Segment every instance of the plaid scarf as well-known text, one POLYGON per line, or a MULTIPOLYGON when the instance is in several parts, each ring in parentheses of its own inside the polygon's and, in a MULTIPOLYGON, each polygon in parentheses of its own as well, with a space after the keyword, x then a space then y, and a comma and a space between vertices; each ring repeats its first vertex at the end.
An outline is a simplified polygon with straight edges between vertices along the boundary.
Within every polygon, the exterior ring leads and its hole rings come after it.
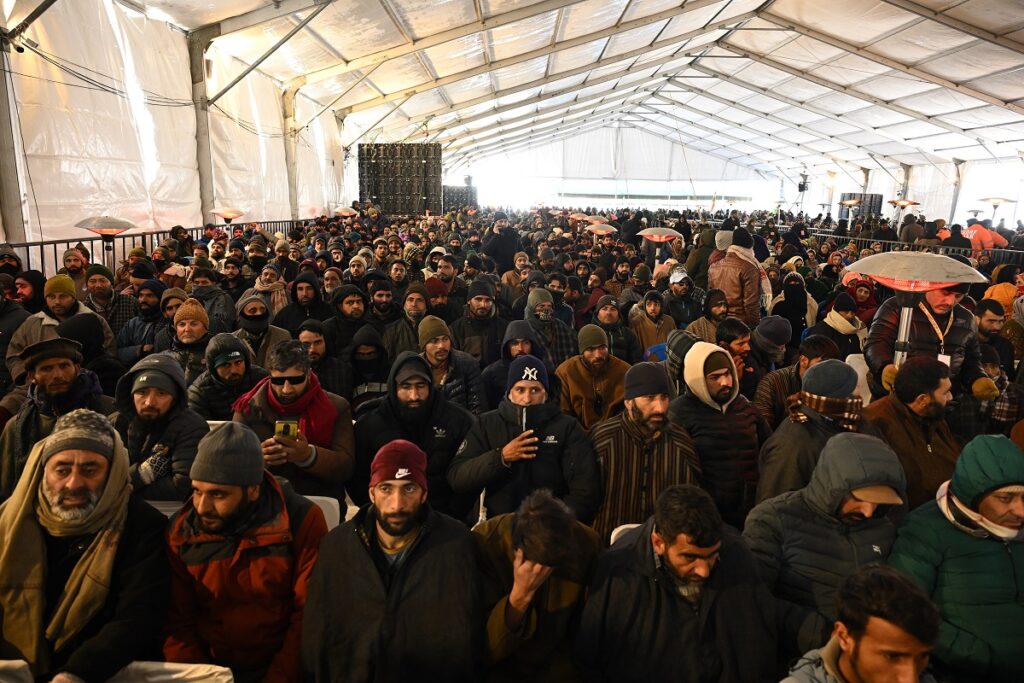
POLYGON ((803 406, 818 413, 838 424, 844 431, 856 432, 859 424, 863 401, 861 397, 835 398, 811 394, 806 391, 802 391, 790 398, 788 409, 790 419, 796 423, 804 423, 810 419, 799 409, 803 406))
POLYGON ((990 420, 996 423, 1001 429, 1012 425, 1017 421, 1020 410, 1019 397, 1015 391, 1008 390, 1009 382, 1004 371, 994 381, 1000 392, 999 396, 991 401, 980 401, 981 411, 983 415, 990 406, 991 410, 989 416, 990 420))

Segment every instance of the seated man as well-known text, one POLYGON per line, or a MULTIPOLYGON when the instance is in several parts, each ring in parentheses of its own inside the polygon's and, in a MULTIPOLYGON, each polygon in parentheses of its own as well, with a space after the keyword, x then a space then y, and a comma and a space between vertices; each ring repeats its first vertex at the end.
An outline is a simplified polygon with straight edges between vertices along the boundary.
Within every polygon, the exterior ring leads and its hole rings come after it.
POLYGON ((433 382, 446 399, 476 415, 483 413, 488 409, 479 365, 477 361, 467 353, 452 348, 452 339, 449 327, 441 318, 429 314, 421 322, 418 328, 419 345, 422 357, 427 361, 431 369, 433 382))
POLYGON ((581 522, 592 522, 600 501, 600 479, 592 447, 577 420, 560 412, 558 405, 547 401, 548 379, 545 365, 533 355, 524 355, 512 362, 505 397, 496 409, 483 414, 471 429, 448 469, 448 480, 454 492, 477 496, 486 488, 485 507, 490 514, 501 514, 515 511, 526 496, 537 489, 546 488, 567 503, 581 522))
POLYGON ((839 588, 837 596, 837 616, 830 639, 824 647, 806 653, 794 666, 789 676, 781 683, 880 683, 896 680, 918 683, 934 683, 934 678, 925 671, 932 651, 939 636, 941 618, 937 609, 925 593, 907 576, 889 567, 873 564, 862 568, 845 579, 839 588))
POLYGON ((492 680, 579 680, 579 675, 570 657, 587 585, 602 545, 596 532, 575 520, 568 507, 544 489, 529 494, 516 512, 494 517, 474 528, 473 535, 477 543, 483 583, 483 603, 488 615, 486 625, 486 663, 492 680))
POLYGON ((306 350, 310 360, 311 368, 315 373, 325 391, 344 397, 346 393, 351 391, 351 379, 345 366, 339 358, 329 355, 328 350, 328 337, 323 321, 312 318, 303 322, 299 325, 296 337, 306 350))
POLYGON ((148 356, 134 365, 118 382, 115 399, 117 411, 110 416, 110 420, 126 445, 131 465, 129 471, 134 491, 147 500, 183 501, 192 489, 189 474, 199 440, 210 430, 205 420, 188 407, 187 392, 183 371, 173 357, 163 352, 148 356))
POLYGON ((309 586, 302 628, 302 663, 308 679, 317 683, 416 680, 461 683, 479 680, 481 627, 480 587, 471 534, 462 523, 433 510, 428 504, 427 455, 412 443, 396 439, 380 449, 372 462, 369 494, 371 503, 362 507, 356 516, 324 537, 309 586))
POLYGON ((752 402, 772 430, 777 429, 789 415, 789 400, 801 391, 803 377, 810 368, 824 360, 831 359, 844 360, 838 354, 838 349, 832 341, 822 336, 810 335, 801 342, 798 348, 796 362, 791 365, 769 372, 759 380, 752 402))
POLYGON ((253 390, 241 396, 233 405, 233 420, 247 424, 261 440, 265 464, 272 474, 286 478, 299 494, 343 497, 342 486, 351 474, 353 462, 353 430, 351 413, 347 400, 322 390, 316 375, 311 370, 308 356, 300 341, 292 340, 277 345, 269 353, 267 366, 270 376, 260 381, 253 390), (297 423, 297 434, 294 438, 281 434, 277 426, 279 422, 297 423))
POLYGON ((120 439, 104 416, 82 408, 59 417, 50 436, 35 444, 13 495, 0 508, 0 580, 5 588, 0 594, 0 644, 5 658, 26 660, 37 680, 58 683, 107 680, 134 660, 158 660, 170 581, 163 538, 167 518, 132 493, 128 455, 120 439))
POLYGON ((705 491, 689 484, 666 488, 656 502, 654 515, 639 527, 626 533, 599 559, 581 619, 576 653, 586 681, 646 682, 653 681, 768 681, 776 669, 776 608, 774 599, 758 576, 755 559, 738 534, 724 526, 714 502, 705 491))
POLYGON ((21 475, 31 449, 37 442, 49 435, 60 416, 84 407, 106 415, 114 412, 114 400, 103 395, 97 376, 89 370, 82 369, 81 344, 68 339, 56 338, 31 344, 19 356, 27 373, 28 398, 16 416, 5 425, 0 440, 0 500, 6 500, 13 492, 21 475))
POLYGON ((935 602, 943 615, 935 652, 936 670, 954 681, 1024 681, 1024 660, 1021 656, 1021 644, 1024 640, 1024 602, 1020 599, 1024 576, 1024 453, 1004 436, 982 435, 967 443, 955 465, 951 480, 944 482, 934 498, 909 514, 900 529, 890 557, 890 565, 913 576, 935 602))
POLYGON ((619 413, 623 407, 623 380, 631 365, 609 354, 607 335, 602 328, 592 324, 584 326, 578 333, 579 353, 558 366, 555 372, 561 385, 560 405, 562 412, 578 420, 585 431, 598 423, 619 413))
POLYGON ((257 295, 247 295, 240 298, 236 305, 238 329, 233 332, 234 336, 238 337, 248 345, 252 352, 253 361, 257 366, 264 367, 270 349, 291 338, 290 332, 270 324, 270 311, 269 304, 261 297, 257 295))
POLYGON ((836 591, 841 580, 864 564, 885 561, 895 538, 898 514, 902 513, 906 484, 898 458, 884 442, 873 436, 843 433, 829 439, 806 487, 771 498, 755 506, 746 519, 744 535, 760 564, 761 576, 776 597, 787 608, 786 629, 780 636, 781 644, 787 654, 794 657, 820 644, 835 616, 836 591))
POLYGON ((264 469, 261 444, 251 428, 229 421, 214 428, 201 441, 190 472, 193 484, 193 495, 172 521, 168 534, 168 554, 172 571, 171 598, 164 648, 166 662, 211 663, 231 668, 236 681, 262 681, 266 683, 286 683, 301 680, 300 649, 302 614, 319 544, 327 532, 324 515, 318 506, 280 482, 264 469))
POLYGON ((233 415, 232 405, 237 398, 253 389, 257 382, 268 376, 266 370, 252 363, 249 346, 234 334, 220 333, 211 338, 206 350, 206 369, 188 389, 189 407, 206 420, 217 421, 230 421, 233 415))

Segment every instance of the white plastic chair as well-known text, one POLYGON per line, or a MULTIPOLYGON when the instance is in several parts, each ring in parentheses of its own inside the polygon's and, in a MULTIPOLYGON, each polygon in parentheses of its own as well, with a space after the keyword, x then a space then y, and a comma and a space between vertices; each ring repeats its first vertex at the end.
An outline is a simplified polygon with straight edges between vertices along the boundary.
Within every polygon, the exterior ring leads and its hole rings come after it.
POLYGON ((871 401, 871 392, 868 383, 868 379, 869 369, 863 354, 852 354, 847 357, 845 362, 856 370, 858 377, 858 381, 855 393, 861 397, 866 407, 871 401))
POLYGON ((612 531, 610 538, 610 545, 614 545, 618 538, 629 531, 642 525, 640 524, 625 524, 617 527, 612 531))
POLYGON ((339 502, 333 498, 322 496, 306 496, 307 499, 315 503, 323 512, 328 530, 329 531, 333 529, 339 525, 341 520, 341 511, 339 502))

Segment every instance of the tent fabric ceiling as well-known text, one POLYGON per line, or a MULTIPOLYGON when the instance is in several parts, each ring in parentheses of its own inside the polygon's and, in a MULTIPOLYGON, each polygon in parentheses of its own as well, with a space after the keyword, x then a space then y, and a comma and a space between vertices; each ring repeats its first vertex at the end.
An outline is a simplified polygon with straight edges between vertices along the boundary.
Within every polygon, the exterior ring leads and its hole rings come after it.
MULTIPOLYGON (((938 165, 949 161, 1016 158, 1024 144, 1024 0, 845 0, 841 3, 798 0, 336 0, 260 65, 260 71, 344 116, 342 145, 368 141, 442 142, 448 164, 467 163, 535 141, 558 138, 593 125, 639 128, 763 172, 897 170, 902 165, 938 165)), ((216 50, 252 64, 325 0, 231 0, 213 3, 196 0, 146 0, 145 4, 189 31, 218 22, 227 30, 213 42, 216 50)))

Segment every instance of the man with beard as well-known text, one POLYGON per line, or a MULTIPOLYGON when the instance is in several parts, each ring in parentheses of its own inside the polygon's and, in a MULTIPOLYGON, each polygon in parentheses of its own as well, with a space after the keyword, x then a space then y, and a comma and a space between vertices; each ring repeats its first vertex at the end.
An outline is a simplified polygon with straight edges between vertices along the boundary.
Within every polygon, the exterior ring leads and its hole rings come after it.
POLYGON ((414 677, 427 681, 462 683, 480 680, 482 621, 479 578, 472 538, 466 526, 428 505, 427 456, 416 444, 400 439, 388 443, 377 452, 370 467, 369 502, 354 517, 324 537, 309 586, 302 627, 302 664, 310 680, 320 683, 339 681, 399 680, 414 677))
POLYGON ((179 362, 185 374, 186 385, 193 383, 206 368, 206 347, 212 335, 209 330, 209 318, 201 303, 193 298, 187 298, 175 311, 173 321, 173 332, 167 352, 179 362))
POLYGON ((153 354, 136 363, 118 382, 115 399, 117 412, 109 417, 128 450, 130 465, 129 473, 134 491, 148 500, 182 501, 191 491, 189 472, 199 441, 209 430, 206 420, 188 407, 187 388, 183 371, 174 358, 166 354, 153 354))
POLYGON ((399 307, 394 303, 393 286, 389 280, 377 277, 368 283, 368 290, 370 298, 370 309, 367 322, 375 326, 378 332, 382 332, 387 325, 399 319, 402 313, 399 307))
POLYGON ((405 260, 399 259, 393 259, 390 263, 388 270, 388 276, 393 288, 393 299, 400 300, 404 299, 405 290, 409 285, 408 275, 409 265, 405 260))
POLYGON ((368 268, 366 259, 360 255, 355 255, 349 259, 347 268, 343 275, 343 279, 346 283, 354 285, 365 292, 365 278, 368 268))
MULTIPOLYGON (((787 319, 776 315, 762 317, 755 329, 749 332, 748 351, 743 360, 744 367, 741 380, 741 393, 749 399, 754 400, 759 383, 768 374, 785 366, 787 359, 787 344, 792 334, 792 327, 787 319)), ((723 323, 718 330, 731 330, 736 329, 732 323, 723 323)), ((726 336, 728 332, 722 331, 721 335, 726 336)))
POLYGON ((654 511, 654 502, 662 491, 675 484, 698 484, 700 477, 700 466, 691 436, 680 426, 666 419, 672 391, 665 370, 656 363, 640 363, 628 368, 624 380, 625 411, 594 426, 589 435, 595 452, 603 486, 603 499, 593 525, 601 539, 606 541, 617 527, 648 518, 654 511))
POLYGON ((842 358, 836 345, 826 336, 812 334, 807 336, 800 344, 796 360, 793 364, 768 373, 759 382, 752 402, 773 431, 793 415, 789 409, 790 399, 801 391, 803 380, 807 371, 822 361, 842 358))
POLYGON ((242 276, 246 279, 256 281, 260 276, 263 270, 268 263, 267 252, 265 244, 260 240, 255 239, 246 246, 246 258, 242 268, 242 276))
MULTIPOLYGON (((738 319, 732 318, 723 321, 716 330, 716 345, 728 352, 735 366, 739 383, 739 390, 742 395, 744 387, 752 383, 747 375, 752 374, 753 369, 746 364, 751 351, 751 333, 747 325, 738 319)), ((756 383, 754 385, 756 391, 756 383)))
POLYGON ((0 437, 0 500, 5 500, 12 494, 25 466, 30 450, 36 443, 50 434, 58 418, 80 408, 87 408, 105 415, 114 412, 114 400, 104 395, 98 379, 94 373, 82 369, 81 344, 59 337, 36 343, 26 348, 21 355, 27 375, 27 399, 16 416, 7 422, 0 437))
POLYGON ((39 270, 29 270, 19 273, 15 278, 15 299, 32 315, 42 310, 45 305, 44 291, 46 278, 39 270))
POLYGON ((222 265, 223 278, 220 283, 220 288, 231 297, 233 307, 236 304, 246 290, 253 286, 253 282, 243 277, 241 269, 242 262, 233 256, 225 258, 222 265))
POLYGON ((710 493, 726 523, 740 529, 747 513, 754 504, 758 472, 758 455, 761 447, 770 434, 769 428, 752 404, 740 394, 736 368, 731 355, 720 347, 697 341, 686 354, 683 371, 687 392, 670 402, 669 419, 681 425, 693 438, 701 468, 701 485, 710 493))
POLYGON ((575 318, 573 308, 564 301, 565 293, 568 281, 566 276, 559 272, 546 273, 545 287, 551 295, 553 300, 553 317, 561 322, 574 331, 575 318))
POLYGON ((197 456, 191 467, 192 494, 169 528, 167 541, 172 580, 170 605, 163 651, 167 662, 208 663, 230 668, 236 680, 284 683, 301 679, 300 648, 302 616, 310 577, 317 559, 319 542, 328 533, 323 513, 317 505, 276 480, 264 467, 259 440, 249 427, 229 421, 216 427, 199 442, 197 456))
POLYGON ((23 268, 21 259, 13 248, 8 244, 2 244, 0 247, 0 273, 9 275, 13 278, 22 272, 23 268))
POLYGON ((624 256, 620 256, 615 262, 615 269, 612 278, 608 279, 603 285, 603 289, 613 296, 618 298, 630 281, 630 263, 624 256))
POLYGON ((387 353, 380 335, 372 326, 365 325, 353 337, 350 345, 342 351, 340 358, 345 370, 349 383, 341 395, 350 401, 353 416, 358 417, 364 411, 375 404, 376 399, 384 397, 388 391, 386 383, 391 367, 391 360, 387 353))
POLYGON ((291 291, 292 302, 277 313, 273 320, 273 325, 280 328, 291 331, 293 336, 297 336, 297 331, 302 322, 311 319, 323 321, 330 319, 333 314, 332 307, 321 299, 320 294, 318 277, 314 274, 306 272, 297 276, 292 284, 291 291))
POLYGON ((557 367, 555 373, 561 385, 560 404, 562 412, 578 420, 585 431, 599 422, 619 413, 623 407, 623 380, 630 365, 609 354, 607 337, 603 330, 595 325, 585 325, 578 334, 579 354, 567 360, 557 367))
POLYGON ((79 249, 73 248, 65 251, 62 257, 63 268, 58 273, 68 275, 74 283, 75 293, 75 297, 80 301, 84 302, 88 294, 87 279, 86 271, 88 267, 88 261, 79 249))
POLYGON ((704 290, 696 287, 692 279, 684 270, 676 269, 669 275, 669 291, 664 298, 664 307, 667 314, 680 326, 688 326, 702 316, 705 296, 704 290))
POLYGON ((715 344, 716 340, 717 326, 726 319, 728 312, 728 303, 723 291, 711 288, 706 294, 703 306, 703 316, 691 323, 686 329, 705 342, 715 344))
POLYGON ((623 323, 617 303, 614 297, 610 295, 604 295, 598 299, 595 308, 594 323, 603 329, 607 335, 610 353, 616 357, 631 365, 641 362, 643 358, 643 351, 635 334, 630 328, 623 323))
POLYGON ((319 495, 343 499, 342 486, 351 475, 353 460, 353 441, 352 418, 348 402, 342 397, 324 391, 315 373, 311 371, 309 357, 299 340, 290 340, 274 347, 269 354, 266 367, 271 375, 261 381, 249 392, 239 397, 233 405, 233 420, 249 425, 260 439, 265 466, 273 474, 287 479, 299 494, 319 495), (295 423, 294 436, 284 435, 278 427, 279 422, 295 423))
POLYGON ((467 303, 464 315, 451 324, 454 344, 458 349, 471 355, 483 368, 499 360, 501 355, 501 341, 509 322, 498 316, 495 304, 495 292, 492 283, 485 279, 477 279, 469 286, 467 303))
POLYGON ((641 349, 645 352, 652 347, 666 342, 670 332, 676 329, 675 320, 663 313, 663 298, 660 292, 652 289, 646 293, 638 307, 642 306, 642 312, 630 316, 630 326, 637 338, 641 349))
POLYGON ((209 250, 209 258, 214 267, 217 272, 223 272, 223 268, 225 257, 225 248, 224 243, 221 239, 217 241, 211 241, 208 246, 209 250))
POLYGON ((88 308, 96 312, 106 321, 112 333, 116 337, 127 322, 138 313, 138 307, 134 296, 116 294, 113 289, 113 275, 104 265, 94 264, 87 269, 86 274, 87 294, 83 302, 88 308))
POLYGON ((336 289, 332 294, 331 303, 336 314, 324 323, 324 328, 328 338, 328 343, 332 355, 337 357, 350 343, 356 333, 369 322, 366 316, 367 296, 360 288, 352 284, 344 284, 336 289))
POLYGON ((429 296, 427 290, 422 283, 413 283, 407 287, 402 303, 403 307, 403 316, 385 328, 382 338, 389 358, 396 358, 402 351, 419 351, 419 339, 417 330, 421 320, 426 316, 429 296))
POLYGON ((431 368, 433 381, 445 398, 477 415, 487 410, 487 405, 479 365, 470 355, 452 348, 451 332, 443 320, 434 316, 426 316, 421 322, 418 328, 420 350, 431 368))
POLYGON ((934 359, 925 357, 911 357, 900 366, 892 394, 871 403, 864 410, 864 417, 897 454, 906 474, 908 505, 912 509, 933 499, 939 486, 951 477, 960 451, 960 444, 954 436, 944 416, 952 398, 950 373, 947 365, 934 359))
MULTIPOLYGON (((161 298, 167 287, 160 280, 152 279, 145 281, 138 286, 136 299, 139 313, 123 326, 116 341, 118 359, 126 366, 130 366, 154 350, 156 335, 163 324, 163 313, 160 306, 161 298)), ((121 296, 128 296, 131 289, 127 289, 121 296)))
POLYGON ((655 501, 654 514, 644 524, 620 536, 610 550, 599 558, 581 618, 576 650, 577 660, 584 668, 584 681, 717 681, 734 683, 774 680, 777 664, 775 599, 758 576, 755 558, 736 532, 724 525, 712 499, 704 490, 691 485, 676 485, 666 488, 655 501))
POLYGON ((513 267, 506 271, 502 271, 501 282, 514 290, 519 288, 530 273, 533 268, 528 255, 524 252, 517 252, 514 257, 513 267))
POLYGON ((355 427, 356 463, 352 479, 346 487, 352 500, 361 506, 369 502, 368 491, 371 463, 376 453, 386 444, 397 439, 411 441, 428 454, 426 473, 429 485, 431 505, 437 511, 466 522, 475 500, 471 497, 453 495, 445 475, 456 451, 475 421, 471 413, 447 399, 433 381, 432 370, 423 357, 411 352, 404 352, 396 360, 388 377, 386 396, 357 419, 355 427))
POLYGON ((863 434, 841 433, 828 440, 806 486, 763 501, 753 508, 746 520, 743 534, 760 565, 760 575, 786 612, 785 629, 780 635, 780 644, 788 661, 824 642, 836 617, 837 590, 843 579, 867 564, 885 562, 894 542, 906 495, 906 481, 897 456, 881 439, 863 434))
POLYGON ((646 294, 653 289, 651 284, 653 277, 650 268, 645 264, 636 265, 630 284, 623 288, 622 292, 618 295, 617 299, 623 310, 630 311, 634 304, 642 304, 646 294))
POLYGON ((227 292, 217 285, 218 276, 212 269, 201 267, 193 269, 191 296, 199 301, 206 311, 210 322, 212 333, 229 332, 235 328, 235 321, 236 317, 235 302, 227 292))
POLYGON ((457 308, 455 303, 449 301, 448 296, 448 289, 446 284, 436 277, 430 277, 423 283, 428 295, 428 313, 444 320, 449 324, 453 322, 461 315, 462 308, 457 308))
POLYGON ((484 236, 481 243, 481 253, 488 255, 496 262, 497 272, 504 273, 513 269, 515 258, 521 248, 520 238, 517 230, 509 225, 508 216, 503 212, 495 212, 494 217, 494 223, 484 236))
POLYGON ((253 363, 261 367, 265 367, 265 362, 270 350, 278 344, 291 339, 291 335, 288 331, 270 324, 270 309, 265 300, 259 295, 248 295, 241 298, 236 305, 238 329, 233 332, 234 336, 238 337, 248 345, 252 352, 253 363))
POLYGON ((541 287, 530 292, 526 299, 525 318, 534 330, 549 353, 551 363, 556 367, 578 353, 578 341, 577 336, 570 327, 553 317, 554 305, 551 293, 541 287))
POLYGON ((1008 377, 1016 377, 1013 344, 1005 337, 1000 334, 1006 321, 1004 306, 996 300, 987 298, 979 301, 974 310, 974 314, 977 325, 977 337, 980 345, 989 345, 999 354, 1001 367, 1008 377))
POLYGON ((299 326, 297 338, 306 350, 312 369, 316 374, 324 390, 330 393, 347 398, 351 388, 351 380, 346 375, 345 366, 339 358, 328 354, 327 334, 324 323, 315 319, 308 319, 299 326))
POLYGON ((188 388, 189 407, 208 421, 230 421, 233 414, 231 406, 238 397, 252 389, 256 383, 268 375, 267 370, 252 364, 249 347, 240 338, 228 333, 214 335, 206 349, 206 369, 188 388))
POLYGON ((292 282, 298 276, 298 263, 292 259, 289 255, 291 247, 286 240, 280 239, 275 243, 274 248, 276 256, 271 262, 275 264, 279 269, 285 282, 292 282))
MULTIPOLYGON (((7 349, 13 335, 30 314, 18 301, 10 300, 5 297, 0 297, 0 357, 6 358, 7 349)), ((2 363, 0 367, 0 395, 6 394, 12 387, 14 381, 6 363, 2 363)))
POLYGON ((124 446, 104 417, 90 410, 76 410, 58 419, 50 436, 35 444, 12 497, 0 509, 0 580, 6 588, 0 598, 0 645, 9 659, 26 661, 30 670, 13 680, 38 680, 59 683, 108 680, 134 660, 159 660, 161 633, 165 619, 169 579, 163 539, 166 517, 132 493, 128 459, 124 446))

